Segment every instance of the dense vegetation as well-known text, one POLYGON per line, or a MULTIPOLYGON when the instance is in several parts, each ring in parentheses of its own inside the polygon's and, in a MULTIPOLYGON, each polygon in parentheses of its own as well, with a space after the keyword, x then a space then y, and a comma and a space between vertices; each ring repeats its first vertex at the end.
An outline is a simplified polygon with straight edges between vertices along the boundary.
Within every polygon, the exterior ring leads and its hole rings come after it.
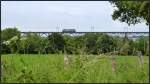
MULTIPOLYGON (((2 83, 148 83, 149 81, 149 60, 147 56, 143 56, 144 61, 143 63, 143 67, 140 67, 139 64, 138 56, 116 56, 116 64, 115 71, 112 71, 112 63, 111 56, 100 55, 90 55, 85 59, 82 58, 82 60, 80 59, 80 55, 71 55, 69 65, 67 66, 64 65, 64 55, 60 54, 48 54, 42 55, 32 54, 24 54, 26 55, 20 54, 10 54, 8 55, 2 55, 2 75, 1 79, 2 83)), ((84 57, 86 56, 81 56, 84 57)))
POLYGON ((119 21, 127 23, 128 25, 132 24, 136 24, 138 23, 145 22, 148 26, 150 21, 149 14, 149 8, 148 10, 149 6, 149 1, 147 0, 148 1, 144 0, 130 1, 124 1, 126 0, 122 1, 117 1, 113 0, 115 1, 110 1, 112 5, 113 4, 115 8, 116 6, 116 11, 115 9, 112 15, 112 17, 114 20, 118 19, 119 21))
POLYGON ((149 38, 147 37, 142 37, 135 40, 122 37, 115 36, 111 36, 103 33, 88 33, 81 35, 76 35, 72 36, 68 34, 53 33, 47 36, 41 36, 37 34, 29 33, 25 35, 21 35, 20 31, 19 31, 15 28, 7 28, 3 30, 2 31, 2 53, 5 54, 15 53, 26 54, 38 54, 36 53, 43 54, 49 54, 64 53, 66 50, 66 53, 71 54, 81 54, 83 51, 85 55, 86 54, 100 54, 105 53, 118 52, 115 54, 122 55, 136 55, 137 50, 138 51, 141 51, 143 55, 148 55, 149 53, 149 38))
MULTIPOLYGON (((1 44, 2 48, 1 53, 2 53, 1 66, 1 79, 2 83, 59 83, 57 82, 64 83, 149 83, 149 58, 148 60, 149 53, 149 37, 141 37, 135 40, 127 38, 115 36, 111 36, 105 33, 89 33, 77 35, 63 34, 57 33, 53 33, 47 36, 41 36, 35 33, 30 33, 23 35, 15 28, 7 28, 1 31, 1 44), (142 53, 144 56, 139 55, 142 53), (141 50, 141 53, 137 52, 141 50)), ((121 22, 125 22, 129 25, 132 24, 136 24, 145 21, 148 26, 149 24, 149 10, 148 12, 149 5, 149 1, 111 1, 109 2, 118 8, 113 12, 112 18, 115 20, 120 20, 121 22)))

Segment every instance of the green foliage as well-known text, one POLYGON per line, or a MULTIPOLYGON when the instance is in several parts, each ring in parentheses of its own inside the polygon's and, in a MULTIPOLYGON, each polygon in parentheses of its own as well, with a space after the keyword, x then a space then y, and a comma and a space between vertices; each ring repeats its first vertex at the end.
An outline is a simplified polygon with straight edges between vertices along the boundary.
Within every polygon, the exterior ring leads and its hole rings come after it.
POLYGON ((97 39, 98 39, 99 35, 90 33, 86 34, 85 35, 86 41, 87 53, 90 54, 97 54, 96 49, 96 45, 97 47, 96 43, 97 39))
MULTIPOLYGON (((148 56, 149 54, 149 48, 148 46, 149 38, 144 36, 134 41, 131 39, 125 39, 124 37, 114 36, 109 35, 104 33, 99 34, 97 33, 91 33, 81 34, 74 36, 72 36, 68 34, 53 33, 48 36, 49 37, 43 36, 41 36, 35 33, 29 33, 23 36, 22 34, 20 37, 20 33, 16 33, 15 36, 11 36, 13 37, 9 39, 5 41, 5 39, 2 43, 2 53, 5 54, 11 53, 32 54, 60 54, 64 53, 64 49, 65 50, 67 54, 92 54, 111 53, 115 51, 117 52, 121 52, 117 54, 120 55, 136 55, 136 51, 142 51, 142 54, 148 56)), ((3 34, 6 32, 12 32, 15 30, 16 32, 16 29, 6 29, 2 31, 3 34), (3 32, 4 31, 4 33, 3 32)), ((9 35, 6 34, 5 37, 8 37, 9 35)))
POLYGON ((118 8, 116 9, 115 9, 112 15, 112 17, 114 20, 118 19, 119 21, 127 23, 128 25, 132 24, 136 24, 139 23, 144 20, 145 21, 146 21, 147 26, 149 23, 149 8, 148 10, 149 6, 149 1, 110 1, 110 3, 114 5, 114 7, 118 8))
POLYGON ((18 46, 20 35, 20 30, 19 32, 17 28, 7 28, 3 30, 2 29, 1 35, 2 49, 2 53, 14 53, 18 52, 17 49, 18 51, 18 46))
POLYGON ((99 49, 100 53, 112 52, 117 44, 115 44, 115 41, 114 43, 113 38, 105 34, 102 34, 98 39, 96 43, 97 45, 97 49, 99 49))
POLYGON ((59 56, 53 54, 43 55, 36 55, 38 54, 32 55, 28 54, 24 55, 18 55, 10 54, 8 55, 2 55, 2 60, 3 64, 1 65, 3 70, 1 79, 3 84, 4 83, 61 83, 110 83, 148 83, 149 81, 149 60, 147 56, 143 56, 144 60, 143 68, 140 67, 138 61, 138 57, 136 56, 117 56, 116 59, 116 64, 117 64, 115 73, 112 70, 111 60, 109 57, 111 56, 103 56, 104 58, 99 59, 100 56, 96 55, 92 56, 90 55, 81 67, 80 66, 81 63, 79 55, 73 56, 69 56, 71 57, 71 61, 68 68, 64 70, 64 56, 59 54, 59 56))
POLYGON ((25 39, 22 39, 20 43, 22 45, 20 45, 22 48, 22 50, 25 50, 25 53, 32 53, 30 54, 38 53, 39 52, 40 54, 40 49, 41 45, 40 47, 41 37, 39 35, 35 34, 28 33, 25 39))
POLYGON ((8 45, 4 44, 1 44, 2 50, 1 48, 1 53, 3 54, 7 54, 12 52, 11 51, 8 45))
POLYGON ((65 42, 62 35, 58 33, 52 33, 52 34, 48 36, 49 44, 49 45, 48 49, 51 50, 51 53, 58 53, 59 51, 63 51, 64 49, 65 42))
POLYGON ((130 51, 130 47, 129 42, 126 42, 122 47, 120 51, 122 51, 120 52, 124 54, 122 55, 128 55, 129 51, 130 51))
POLYGON ((76 50, 75 46, 76 46, 75 38, 73 36, 67 35, 62 36, 64 37, 65 43, 65 49, 68 54, 73 54, 77 53, 76 50))
POLYGON ((148 52, 149 48, 149 38, 143 37, 140 38, 136 40, 138 41, 134 42, 136 43, 136 48, 137 50, 142 52, 142 54, 147 55, 149 55, 149 50, 148 52))
POLYGON ((16 28, 7 28, 3 30, 2 30, 1 34, 1 38, 2 42, 5 41, 9 40, 15 36, 20 36, 20 31, 16 28))

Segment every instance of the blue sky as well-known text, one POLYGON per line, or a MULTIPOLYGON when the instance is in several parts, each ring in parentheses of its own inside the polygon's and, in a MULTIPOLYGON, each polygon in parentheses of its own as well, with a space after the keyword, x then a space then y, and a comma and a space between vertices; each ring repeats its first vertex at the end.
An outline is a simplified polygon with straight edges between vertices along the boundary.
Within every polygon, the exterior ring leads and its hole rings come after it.
POLYGON ((111 15, 113 13, 114 7, 107 1, 2 1, 1 4, 1 28, 3 29, 7 27, 16 27, 21 31, 59 31, 55 28, 58 26, 60 31, 63 29, 75 28, 77 32, 78 30, 79 32, 84 31, 91 31, 91 26, 94 26, 94 31, 99 32, 97 31, 101 31, 105 32, 107 31, 109 32, 128 31, 149 31, 148 25, 147 27, 144 22, 136 25, 134 26, 129 26, 125 23, 124 23, 117 21, 113 21, 111 15), (129 29, 124 29, 127 28, 129 29))

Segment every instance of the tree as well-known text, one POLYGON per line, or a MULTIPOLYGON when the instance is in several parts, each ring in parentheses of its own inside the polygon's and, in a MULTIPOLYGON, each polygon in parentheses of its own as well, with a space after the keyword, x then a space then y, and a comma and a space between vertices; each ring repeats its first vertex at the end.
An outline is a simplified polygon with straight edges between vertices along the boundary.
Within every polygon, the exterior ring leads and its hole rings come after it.
POLYGON ((13 28, 7 28, 3 30, 2 31, 1 33, 3 34, 1 36, 2 42, 5 41, 9 40, 10 39, 15 36, 20 36, 20 31, 15 27, 13 28))
POLYGON ((76 48, 74 47, 76 46, 75 42, 76 44, 75 40, 75 36, 65 35, 64 34, 65 45, 65 49, 68 54, 75 54, 76 52, 76 48))
POLYGON ((26 49, 28 48, 26 48, 28 45, 27 41, 27 37, 23 36, 20 38, 20 44, 19 42, 20 48, 20 53, 22 53, 26 54, 26 49))
POLYGON ((20 43, 19 41, 20 49, 20 53, 28 54, 27 53, 29 54, 36 53, 40 54, 45 53, 47 53, 45 51, 46 45, 47 47, 48 39, 45 37, 43 37, 37 34, 29 33, 27 35, 23 36, 20 37, 20 43))
POLYGON ((8 40, 3 42, 3 44, 4 44, 9 47, 9 48, 11 51, 11 53, 18 53, 19 49, 18 50, 19 46, 19 44, 18 46, 19 42, 18 44, 19 38, 18 36, 16 36, 12 37, 12 38, 8 40))
POLYGON ((107 35, 108 34, 102 34, 98 39, 96 43, 97 49, 98 49, 97 52, 99 53, 103 53, 112 52, 114 49, 116 45, 116 43, 114 42, 112 37, 107 35))
POLYGON ((149 48, 148 44, 149 45, 148 43, 149 39, 150 38, 145 37, 140 37, 142 38, 137 39, 135 43, 137 45, 135 46, 137 50, 142 52, 143 55, 148 55, 149 51, 148 52, 149 48))
POLYGON ((97 54, 96 49, 96 42, 99 36, 98 34, 88 33, 83 36, 86 38, 86 42, 87 52, 89 54, 97 54))
POLYGON ((46 55, 46 47, 48 46, 48 42, 49 42, 47 38, 45 37, 41 37, 40 39, 40 43, 39 46, 40 44, 39 50, 40 52, 38 53, 45 53, 46 55))
POLYGON ((59 51, 63 51, 64 49, 65 42, 63 36, 61 34, 57 33, 52 33, 52 34, 48 36, 49 46, 47 47, 47 51, 52 51, 49 53, 59 53, 59 51))
POLYGON ((86 51, 87 48, 86 47, 86 42, 87 38, 85 38, 84 34, 80 34, 82 35, 75 36, 75 42, 76 54, 86 54, 87 49, 86 51))
POLYGON ((117 20, 118 19, 119 21, 127 23, 128 25, 132 24, 136 25, 134 24, 141 23, 143 20, 146 21, 146 24, 149 25, 149 18, 150 20, 149 15, 149 1, 144 1, 140 0, 142 1, 111 1, 109 2, 115 6, 113 7, 117 7, 116 11, 115 9, 112 15, 113 20, 117 20))
POLYGON ((19 48, 18 44, 20 36, 21 35, 19 30, 16 28, 7 28, 3 30, 2 29, 1 35, 2 49, 2 53, 13 53, 18 52, 18 48, 19 48))
MULTIPOLYGON (((42 45, 41 47, 42 37, 37 34, 33 34, 31 33, 27 35, 27 43, 28 43, 27 47, 28 53, 40 53, 38 54, 42 53, 42 48, 41 50, 42 45)), ((43 44, 43 43, 42 42, 42 44, 43 44)))

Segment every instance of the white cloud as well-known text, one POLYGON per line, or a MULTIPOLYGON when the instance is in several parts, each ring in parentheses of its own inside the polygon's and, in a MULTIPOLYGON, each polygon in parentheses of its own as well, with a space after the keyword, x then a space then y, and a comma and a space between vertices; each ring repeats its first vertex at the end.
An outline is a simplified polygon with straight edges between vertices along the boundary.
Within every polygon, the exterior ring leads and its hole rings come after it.
MULTIPOLYGON (((4 28, 8 26, 15 26, 19 28, 19 30, 24 31, 52 31, 57 30, 54 28, 58 25, 62 25, 60 29, 67 28, 69 28, 74 25, 77 26, 79 27, 77 28, 75 28, 79 31, 91 31, 90 26, 93 25, 95 26, 95 31, 123 31, 124 29, 124 27, 128 26, 127 24, 119 22, 120 21, 113 21, 111 17, 112 11, 113 13, 113 8, 111 4, 107 1, 2 1, 1 6, 2 4, 1 13, 1 20, 2 22, 1 27, 4 28)), ((128 27, 133 31, 149 31, 147 26, 143 23, 141 24, 139 24, 133 27, 134 26, 128 27)))

